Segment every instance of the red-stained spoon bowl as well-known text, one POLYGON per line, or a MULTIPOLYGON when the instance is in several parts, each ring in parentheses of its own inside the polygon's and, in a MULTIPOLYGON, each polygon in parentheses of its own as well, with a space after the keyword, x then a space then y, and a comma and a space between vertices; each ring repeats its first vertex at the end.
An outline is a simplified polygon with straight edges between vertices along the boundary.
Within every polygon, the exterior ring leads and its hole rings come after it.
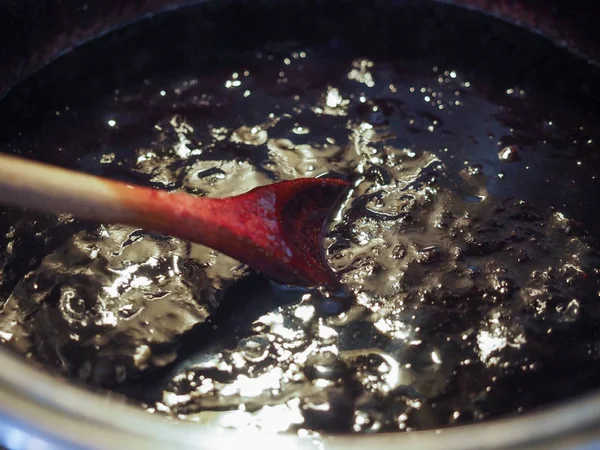
POLYGON ((242 195, 226 198, 214 198, 196 197, 181 193, 170 193, 150 188, 131 185, 0 154, 0 204, 21 207, 47 213, 63 213, 72 214, 82 219, 103 222, 121 223, 175 236, 211 247, 240 261, 282 283, 303 286, 318 286, 333 287, 336 283, 334 275, 323 259, 321 241, 323 228, 330 210, 349 183, 338 179, 298 179, 256 188, 242 195))

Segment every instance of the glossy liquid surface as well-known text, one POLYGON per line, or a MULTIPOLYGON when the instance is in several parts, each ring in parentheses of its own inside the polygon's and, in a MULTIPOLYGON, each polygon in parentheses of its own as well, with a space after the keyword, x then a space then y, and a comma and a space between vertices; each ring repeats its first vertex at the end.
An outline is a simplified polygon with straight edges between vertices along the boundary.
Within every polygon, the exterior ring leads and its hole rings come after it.
POLYGON ((0 104, 1 149, 119 179, 198 195, 227 196, 279 180, 335 174, 346 176, 354 185, 333 215, 325 243, 328 261, 357 299, 350 308, 321 294, 276 286, 227 257, 180 240, 115 225, 82 224, 67 217, 43 217, 14 210, 0 211, 0 301, 0 336, 5 344, 39 364, 84 385, 117 391, 148 410, 188 420, 216 421, 220 426, 309 433, 403 431, 437 428, 519 412, 594 389, 600 380, 598 220, 598 130, 600 83, 597 71, 530 33, 476 14, 439 6, 391 10, 382 2, 358 2, 346 11, 323 5, 291 14, 284 7, 202 6, 155 18, 78 49, 23 84, 0 104), (235 33, 226 31, 234 20, 239 26, 235 33))

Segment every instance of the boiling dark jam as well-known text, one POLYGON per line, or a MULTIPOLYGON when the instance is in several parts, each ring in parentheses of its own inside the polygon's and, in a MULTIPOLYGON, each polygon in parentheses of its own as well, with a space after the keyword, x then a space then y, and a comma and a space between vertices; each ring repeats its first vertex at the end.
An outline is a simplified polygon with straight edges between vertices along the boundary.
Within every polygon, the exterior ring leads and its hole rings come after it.
POLYGON ((3 150, 109 177, 200 196, 229 196, 280 180, 336 174, 349 180, 353 186, 333 212, 324 244, 329 264, 356 299, 350 307, 317 292, 279 286, 215 251, 174 238, 117 225, 82 223, 69 216, 43 216, 12 209, 0 209, 0 337, 4 344, 44 368, 93 389, 113 391, 150 412, 232 428, 248 427, 300 433, 408 431, 443 427, 514 414, 590 391, 600 385, 599 158, 600 79, 598 70, 534 34, 480 14, 442 6, 356 1, 341 10, 331 2, 226 3, 201 5, 158 16, 81 47, 16 87, 0 104, 0 146, 3 150))

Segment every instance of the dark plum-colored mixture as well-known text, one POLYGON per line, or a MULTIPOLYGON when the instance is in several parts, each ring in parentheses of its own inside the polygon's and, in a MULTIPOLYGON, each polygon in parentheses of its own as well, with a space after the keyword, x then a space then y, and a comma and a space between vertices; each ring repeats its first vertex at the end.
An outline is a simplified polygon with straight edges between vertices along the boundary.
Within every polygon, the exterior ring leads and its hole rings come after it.
POLYGON ((248 427, 301 433, 405 431, 443 427, 520 412, 592 390, 600 385, 599 161, 600 71, 533 33, 482 15, 442 5, 356 1, 341 9, 333 2, 291 2, 215 2, 165 14, 118 31, 68 54, 19 85, 0 104, 0 149, 76 169, 168 190, 211 196, 233 195, 280 180, 331 175, 346 177, 353 186, 333 212, 324 244, 328 262, 355 298, 350 306, 316 292, 279 286, 215 251, 180 240, 118 225, 82 223, 68 216, 44 216, 13 209, 0 209, 0 340, 31 362, 90 388, 111 390, 153 413, 234 428, 248 427))

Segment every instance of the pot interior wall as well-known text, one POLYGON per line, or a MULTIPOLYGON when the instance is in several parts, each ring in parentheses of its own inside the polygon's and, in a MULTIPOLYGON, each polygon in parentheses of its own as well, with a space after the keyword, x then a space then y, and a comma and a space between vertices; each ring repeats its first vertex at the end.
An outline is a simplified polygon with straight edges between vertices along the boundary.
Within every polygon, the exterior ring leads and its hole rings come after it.
MULTIPOLYGON (((0 59, 3 63, 0 73, 0 96, 4 95, 8 90, 33 71, 37 70, 58 56, 80 44, 121 26, 162 11, 194 3, 199 0, 145 0, 141 1, 95 0, 83 2, 76 0, 32 0, 27 2, 1 2, 0 7, 0 21, 5 39, 0 44, 0 59)), ((487 12, 537 30, 549 36, 556 42, 568 46, 585 57, 597 60, 600 37, 597 25, 599 13, 593 0, 582 0, 574 7, 571 2, 564 0, 545 1, 535 0, 504 1, 482 0, 443 0, 449 3, 453 3, 487 12)), ((404 0, 387 0, 380 3, 385 10, 390 4, 401 5, 411 2, 404 0)), ((311 10, 316 11, 328 2, 317 1, 311 4, 311 10)), ((261 7, 261 1, 248 3, 261 7)), ((293 7, 294 0, 285 1, 293 7)))

